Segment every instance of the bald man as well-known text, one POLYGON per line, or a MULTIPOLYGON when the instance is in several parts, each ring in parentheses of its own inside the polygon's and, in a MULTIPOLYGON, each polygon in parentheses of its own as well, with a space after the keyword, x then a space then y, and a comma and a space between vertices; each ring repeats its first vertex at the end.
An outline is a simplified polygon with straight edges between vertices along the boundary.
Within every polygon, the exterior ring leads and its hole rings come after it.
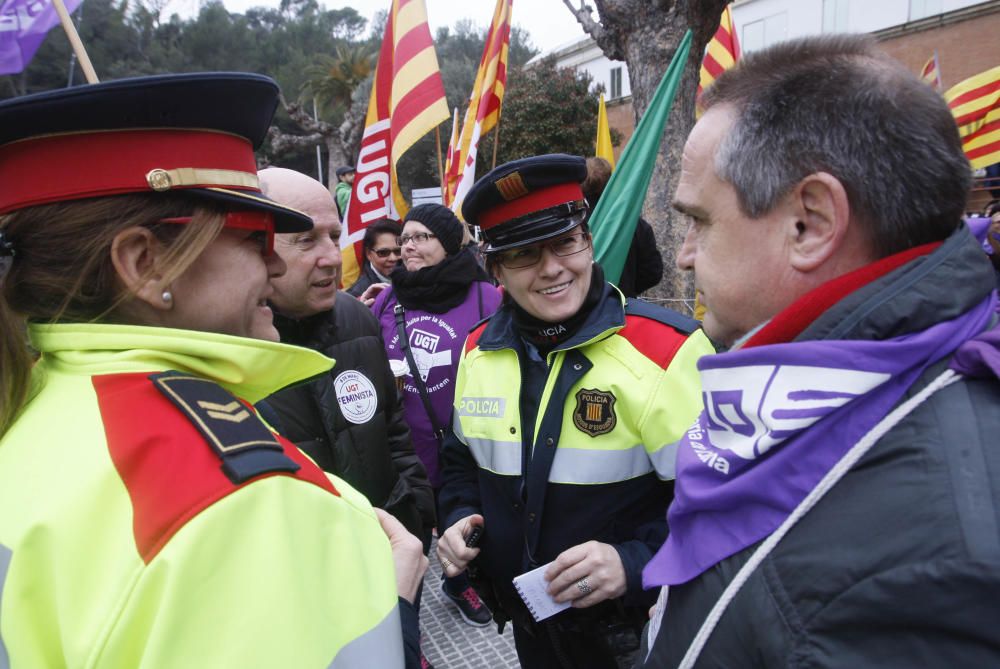
POLYGON ((281 391, 267 399, 264 411, 273 410, 280 431, 317 462, 321 468, 344 479, 367 497, 371 504, 392 514, 412 533, 421 538, 427 548, 435 520, 433 494, 425 469, 415 454, 377 322, 367 307, 353 297, 338 290, 341 269, 340 240, 341 228, 331 193, 320 182, 300 173, 282 168, 270 168, 260 171, 261 190, 271 199, 309 214, 315 226, 307 232, 275 235, 275 250, 288 266, 285 275, 271 282, 274 290, 271 301, 281 341, 314 349, 336 360, 334 370, 310 383, 281 391))

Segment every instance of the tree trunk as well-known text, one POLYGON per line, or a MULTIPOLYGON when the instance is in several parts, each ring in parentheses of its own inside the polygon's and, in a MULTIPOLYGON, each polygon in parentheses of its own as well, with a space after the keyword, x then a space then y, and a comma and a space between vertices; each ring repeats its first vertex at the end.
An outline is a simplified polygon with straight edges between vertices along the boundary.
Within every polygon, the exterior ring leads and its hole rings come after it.
MULTIPOLYGON (((675 216, 670 204, 679 176, 683 145, 694 123, 694 104, 704 49, 716 31, 721 13, 729 0, 595 0, 600 22, 588 21, 589 8, 574 8, 568 0, 563 0, 608 58, 625 61, 628 68, 636 124, 642 117, 674 54, 686 31, 691 28, 693 41, 681 84, 672 108, 648 191, 643 213, 654 229, 658 246, 664 260, 664 274, 660 284, 647 292, 650 297, 668 300, 693 299, 693 276, 676 268, 676 255, 686 231, 679 217, 675 216)), ((672 305, 683 311, 683 305, 672 305)))

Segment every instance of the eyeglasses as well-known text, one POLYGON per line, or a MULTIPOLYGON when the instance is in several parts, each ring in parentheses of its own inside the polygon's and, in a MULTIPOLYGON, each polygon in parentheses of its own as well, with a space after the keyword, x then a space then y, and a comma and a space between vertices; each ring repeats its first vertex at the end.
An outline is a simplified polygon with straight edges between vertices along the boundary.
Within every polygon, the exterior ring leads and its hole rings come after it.
POLYGON ((397 243, 400 247, 405 246, 408 242, 413 241, 415 244, 420 245, 426 243, 429 239, 436 238, 436 234, 420 232, 411 235, 405 234, 397 238, 397 243))
POLYGON ((501 265, 509 269, 516 269, 529 267, 536 264, 541 260, 543 249, 548 248, 555 256, 564 257, 579 253, 590 247, 590 233, 583 232, 561 237, 551 241, 500 252, 496 255, 501 265))
POLYGON ((371 249, 377 256, 381 258, 385 258, 391 255, 397 256, 401 256, 401 248, 398 247, 394 248, 371 249))
MULTIPOLYGON (((224 220, 224 228, 252 230, 263 233, 262 248, 264 257, 274 254, 274 244, 275 230, 273 214, 266 212, 257 212, 244 211, 240 212, 226 212, 224 220)), ((194 218, 190 216, 159 219, 158 223, 179 224, 189 224, 194 218)))

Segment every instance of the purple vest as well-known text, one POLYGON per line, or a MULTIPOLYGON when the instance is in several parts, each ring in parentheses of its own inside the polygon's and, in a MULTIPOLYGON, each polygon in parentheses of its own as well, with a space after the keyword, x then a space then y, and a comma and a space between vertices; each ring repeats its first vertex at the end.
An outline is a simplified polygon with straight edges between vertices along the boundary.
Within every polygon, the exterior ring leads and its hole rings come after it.
MULTIPOLYGON (((405 315, 406 332, 417 367, 404 378, 402 393, 405 417, 410 428, 415 451, 425 466, 432 485, 438 489, 442 483, 438 459, 439 444, 413 378, 413 374, 419 373, 424 382, 435 417, 441 428, 450 426, 457 371, 463 345, 469 332, 476 323, 495 312, 501 301, 501 293, 487 282, 474 282, 462 304, 443 314, 438 314, 420 310, 406 310, 405 315), (482 316, 480 312, 477 290, 482 292, 482 316)), ((391 287, 382 292, 372 306, 372 311, 379 320, 386 351, 390 360, 406 360, 400 345, 394 309, 398 301, 391 287)))

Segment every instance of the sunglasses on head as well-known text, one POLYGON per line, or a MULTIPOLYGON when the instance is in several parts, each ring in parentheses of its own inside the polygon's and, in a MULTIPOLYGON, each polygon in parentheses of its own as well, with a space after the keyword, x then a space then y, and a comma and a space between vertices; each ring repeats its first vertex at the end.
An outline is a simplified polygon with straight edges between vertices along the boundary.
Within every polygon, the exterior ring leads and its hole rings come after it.
POLYGON ((377 256, 381 258, 385 258, 391 255, 397 256, 401 256, 401 249, 398 247, 392 248, 372 249, 372 250, 377 256))
MULTIPOLYGON (((264 256, 271 256, 274 252, 274 242, 275 230, 273 214, 267 212, 251 211, 241 211, 237 212, 226 212, 224 219, 224 228, 250 230, 264 232, 266 236, 263 246, 264 256)), ((190 216, 159 219, 158 223, 189 224, 194 218, 190 216)))

